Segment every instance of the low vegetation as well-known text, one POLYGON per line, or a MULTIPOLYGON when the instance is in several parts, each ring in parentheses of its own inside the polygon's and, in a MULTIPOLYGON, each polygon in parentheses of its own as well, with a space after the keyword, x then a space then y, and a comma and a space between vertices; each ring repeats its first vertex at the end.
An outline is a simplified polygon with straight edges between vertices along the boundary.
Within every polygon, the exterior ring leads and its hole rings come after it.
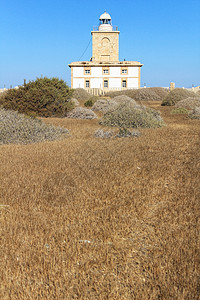
POLYGON ((200 117, 200 107, 196 107, 190 111, 188 115, 189 118, 192 119, 198 119, 199 121, 200 117))
POLYGON ((142 134, 137 130, 130 130, 126 128, 119 128, 117 135, 116 133, 115 133, 111 130, 107 130, 99 129, 95 131, 94 136, 98 138, 109 138, 114 137, 119 138, 134 137, 138 137, 142 134))
POLYGON ((120 138, 129 137, 138 137, 142 134, 137 130, 133 130, 131 131, 126 128, 120 128, 118 134, 115 136, 120 138))
POLYGON ((113 136, 113 131, 110 130, 106 131, 102 129, 99 129, 95 131, 94 136, 98 138, 109 138, 113 136))
POLYGON ((163 100, 161 105, 164 106, 172 106, 176 104, 178 102, 186 98, 191 97, 195 98, 196 96, 196 94, 191 91, 186 90, 188 89, 177 88, 169 92, 167 96, 163 100))
POLYGON ((180 108, 184 108, 188 110, 190 110, 196 107, 200 107, 200 97, 196 96, 194 97, 189 97, 179 101, 175 104, 175 107, 180 108))
POLYGON ((80 119, 92 119, 97 118, 97 115, 90 109, 85 108, 81 107, 77 107, 75 108, 67 114, 67 118, 80 119))
POLYGON ((76 98, 72 98, 71 100, 74 105, 75 107, 76 105, 76 107, 80 105, 80 103, 76 98))
POLYGON ((137 104, 137 103, 134 99, 126 95, 121 95, 117 96, 116 95, 113 99, 112 97, 112 101, 114 101, 119 104, 123 104, 130 103, 134 104, 135 106, 137 105, 139 106, 139 104, 137 104))
POLYGON ((88 107, 92 107, 95 103, 97 101, 98 97, 94 96, 92 97, 91 97, 87 100, 84 102, 84 106, 88 107))
POLYGON ((115 96, 125 95, 132 98, 137 101, 162 101, 167 95, 168 94, 168 90, 164 88, 157 87, 154 87, 150 88, 132 89, 120 91, 117 91, 109 92, 105 95, 112 98, 117 97, 115 96))
POLYGON ((83 100, 85 101, 89 99, 90 97, 91 99, 91 95, 85 90, 81 88, 77 88, 73 90, 73 97, 77 99, 78 101, 81 100, 79 101, 83 100))
POLYGON ((44 123, 68 128, 72 134, 70 138, 28 145, 0 145, 0 183, 1 261, 1 280, 0 299, 91 299, 144 300, 148 299, 173 300, 199 300, 199 223, 200 175, 199 171, 200 151, 199 129, 200 121, 187 118, 182 114, 170 114, 172 107, 160 106, 161 102, 145 102, 146 107, 160 110, 162 117, 167 125, 158 129, 140 128, 141 138, 96 138, 93 133, 99 129, 99 119, 85 120, 62 118, 43 118, 44 123))
POLYGON ((92 108, 93 111, 100 111, 104 113, 112 109, 115 109, 117 107, 118 103, 113 100, 104 99, 100 99, 98 100, 94 103, 94 104, 92 108))
POLYGON ((128 103, 123 103, 118 105, 114 110, 111 110, 105 113, 100 122, 101 125, 107 126, 111 126, 125 128, 137 128, 141 127, 146 128, 154 128, 163 126, 164 124, 159 112, 153 109, 150 109, 143 106, 135 105, 135 103, 127 102, 128 103))
POLYGON ((170 112, 173 114, 188 114, 189 111, 185 108, 179 107, 174 109, 170 112))
POLYGON ((15 111, 11 111, 0 108, 0 144, 25 144, 42 142, 47 141, 51 141, 63 138, 67 136, 70 132, 65 128, 61 128, 50 125, 45 124, 40 120, 21 114, 15 111))
POLYGON ((19 112, 34 116, 49 117, 55 116, 58 117, 63 117, 75 106, 70 100, 72 96, 72 90, 68 87, 64 81, 57 78, 52 78, 50 79, 45 77, 43 78, 39 78, 34 81, 31 81, 23 86, 21 86, 17 89, 11 89, 6 91, 3 96, 0 97, 0 106, 6 109, 14 110, 19 112))

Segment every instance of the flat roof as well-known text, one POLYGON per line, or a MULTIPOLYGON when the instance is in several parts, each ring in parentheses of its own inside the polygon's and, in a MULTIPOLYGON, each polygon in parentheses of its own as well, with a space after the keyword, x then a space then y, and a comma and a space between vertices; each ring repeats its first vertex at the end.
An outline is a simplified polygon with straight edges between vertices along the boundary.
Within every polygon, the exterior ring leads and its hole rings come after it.
POLYGON ((73 62, 68 65, 70 68, 73 67, 92 67, 102 66, 111 67, 118 67, 118 66, 122 67, 122 66, 126 67, 131 66, 137 67, 141 67, 144 65, 137 61, 118 61, 114 62, 108 61, 110 62, 104 61, 79 61, 77 62, 73 62))

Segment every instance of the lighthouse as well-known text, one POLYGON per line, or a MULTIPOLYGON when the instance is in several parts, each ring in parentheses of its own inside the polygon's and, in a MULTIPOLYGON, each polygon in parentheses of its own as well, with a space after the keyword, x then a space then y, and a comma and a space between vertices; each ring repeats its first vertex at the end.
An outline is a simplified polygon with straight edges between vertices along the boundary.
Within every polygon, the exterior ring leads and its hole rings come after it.
POLYGON ((113 27, 112 24, 112 20, 110 16, 106 11, 105 13, 104 13, 100 16, 99 21, 100 21, 99 25, 97 29, 91 32, 92 36, 92 60, 95 61, 102 61, 114 62, 118 62, 119 60, 119 32, 117 27, 113 27))
POLYGON ((105 11, 99 18, 99 25, 93 28, 91 32, 92 38, 92 58, 88 61, 84 61, 72 62, 69 66, 71 69, 71 88, 85 88, 90 94, 97 95, 101 95, 111 90, 136 89, 140 88, 140 71, 142 64, 137 61, 119 61, 119 36, 120 32, 117 27, 112 25, 112 17, 105 11))

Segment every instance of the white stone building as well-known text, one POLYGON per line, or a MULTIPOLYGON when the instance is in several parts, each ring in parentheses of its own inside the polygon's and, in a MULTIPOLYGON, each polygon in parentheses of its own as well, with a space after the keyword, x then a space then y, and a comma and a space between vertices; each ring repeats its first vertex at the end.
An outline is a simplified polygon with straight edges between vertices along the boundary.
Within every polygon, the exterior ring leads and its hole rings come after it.
POLYGON ((83 88, 92 94, 103 94, 110 90, 135 89, 140 88, 140 69, 143 65, 139 62, 135 61, 119 61, 119 32, 117 27, 112 26, 112 21, 110 15, 106 12, 100 16, 100 23, 98 27, 93 29, 92 33, 92 58, 88 61, 72 62, 69 66, 71 69, 71 88, 83 88))

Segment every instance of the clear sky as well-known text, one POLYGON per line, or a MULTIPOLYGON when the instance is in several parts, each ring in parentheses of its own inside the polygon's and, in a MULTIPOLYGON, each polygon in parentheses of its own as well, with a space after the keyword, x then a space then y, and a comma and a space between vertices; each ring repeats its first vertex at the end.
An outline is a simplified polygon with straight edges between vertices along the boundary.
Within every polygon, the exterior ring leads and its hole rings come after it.
POLYGON ((71 62, 80 60, 89 60, 92 55, 92 47, 91 42, 83 57, 82 55, 90 41, 92 27, 98 25, 100 16, 105 10, 111 15, 113 24, 119 27, 120 33, 120 59, 138 61, 144 64, 141 71, 141 85, 154 86, 169 86, 170 81, 174 81, 177 87, 188 87, 200 85, 200 0, 142 0, 138 1, 130 0, 89 1, 77 0, 25 0, 0 0, 0 88, 14 86, 23 84, 23 80, 34 80, 42 75, 49 77, 58 77, 66 81, 70 86, 70 69, 67 65, 71 62))

